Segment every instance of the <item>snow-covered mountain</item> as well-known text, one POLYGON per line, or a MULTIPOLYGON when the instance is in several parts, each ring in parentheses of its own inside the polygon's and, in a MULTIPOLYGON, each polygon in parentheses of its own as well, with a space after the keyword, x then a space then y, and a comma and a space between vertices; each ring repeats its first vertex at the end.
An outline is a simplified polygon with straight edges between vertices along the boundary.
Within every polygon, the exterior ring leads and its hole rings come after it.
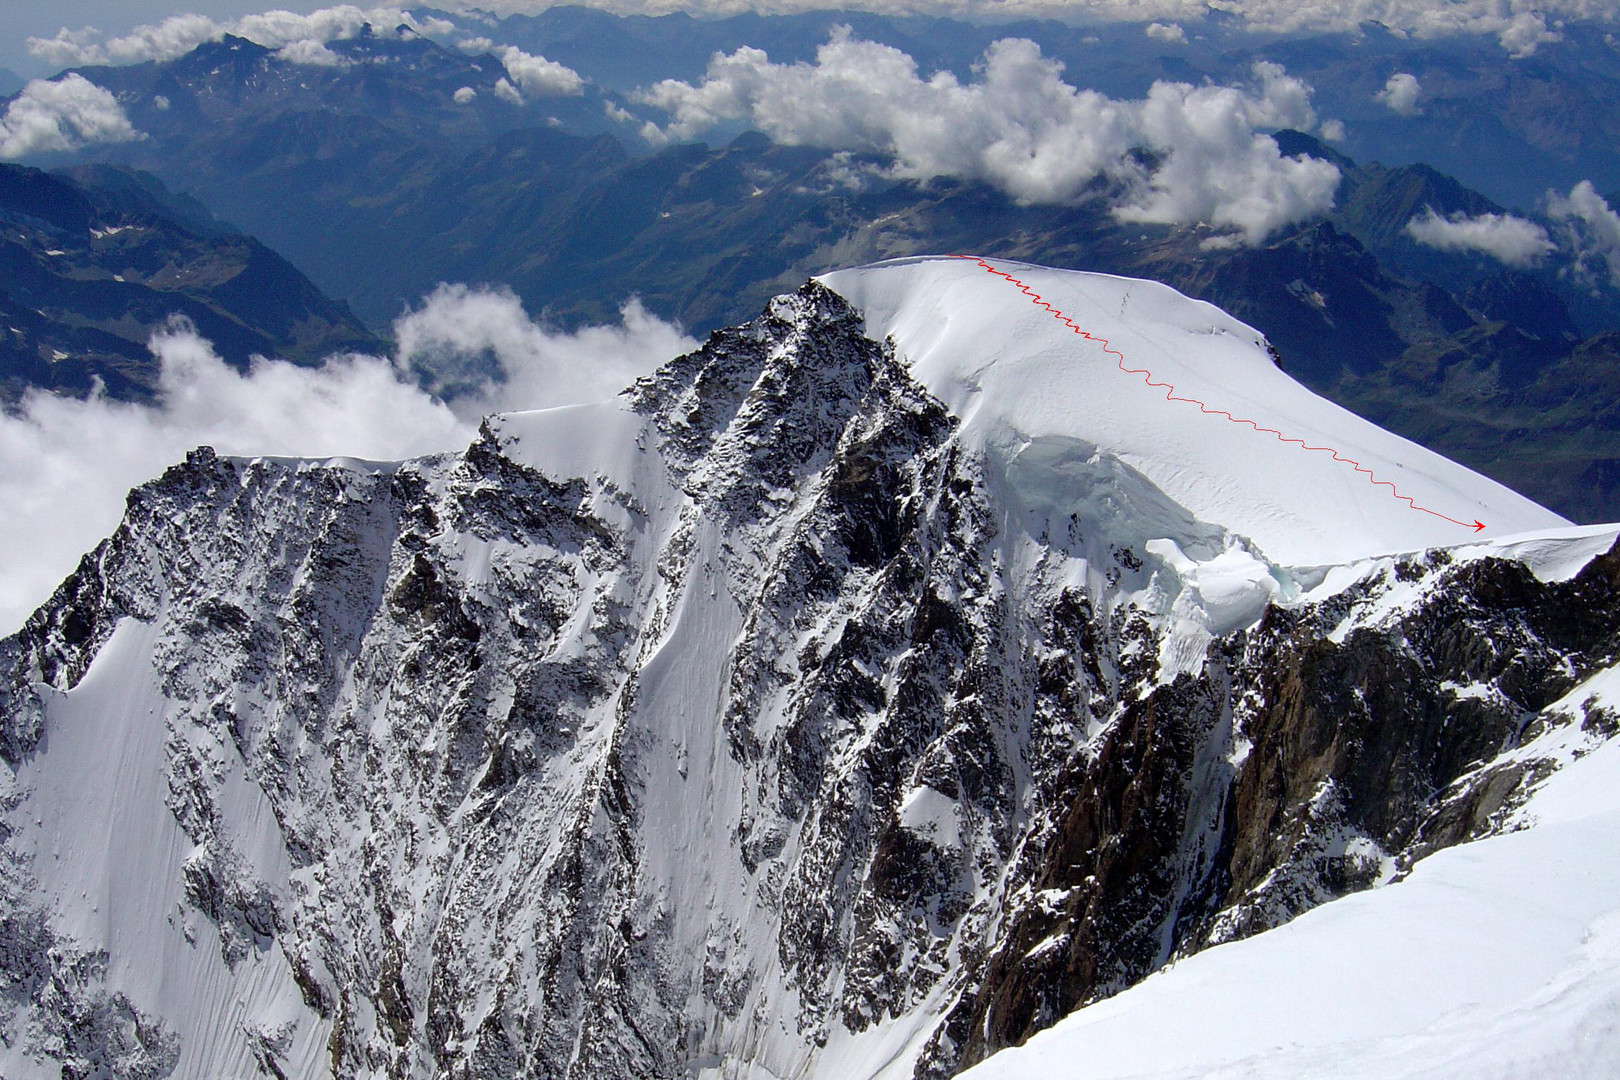
POLYGON ((1571 708, 1570 691, 1617 660, 1620 560, 1615 528, 1576 528, 1507 490, 1312 397, 1276 368, 1254 330, 1150 282, 933 258, 829 274, 602 404, 491 418, 467 452, 398 463, 221 459, 205 448, 131 496, 125 521, 1 651, 0 1074, 11 1076, 946 1077, 1199 950, 1266 930, 1335 897, 1424 871, 1426 854, 1501 829, 1560 760, 1615 733, 1612 712, 1571 708))

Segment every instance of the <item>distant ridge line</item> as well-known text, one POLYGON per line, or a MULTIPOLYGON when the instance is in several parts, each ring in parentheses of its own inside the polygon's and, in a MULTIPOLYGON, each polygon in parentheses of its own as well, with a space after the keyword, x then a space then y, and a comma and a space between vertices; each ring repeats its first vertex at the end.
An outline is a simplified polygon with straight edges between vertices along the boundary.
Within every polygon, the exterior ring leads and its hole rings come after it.
POLYGON ((1111 346, 1108 339, 1093 335, 1076 324, 1061 311, 1051 305, 1019 279, 978 257, 969 255, 952 255, 951 258, 972 260, 989 273, 1003 278, 1017 287, 1037 306, 1045 309, 1057 320, 1065 324, 1077 335, 1100 346, 1104 352, 1116 358, 1117 365, 1123 373, 1142 376, 1147 386, 1164 389, 1166 400, 1196 405, 1204 414, 1224 417, 1232 423, 1251 427, 1258 433, 1272 433, 1280 442, 1294 444, 1305 450, 1329 453, 1335 461, 1351 465, 1355 471, 1364 474, 1374 486, 1388 487, 1394 499, 1405 502, 1413 509, 1478 532, 1487 527, 1476 518, 1473 522, 1465 522, 1416 503, 1412 497, 1401 494, 1393 482, 1378 479, 1373 472, 1357 461, 1342 455, 1332 447, 1307 445, 1303 439, 1286 436, 1276 429, 1262 426, 1250 419, 1236 417, 1226 410, 1211 408, 1199 399, 1177 395, 1173 383, 1156 381, 1150 370, 1127 367, 1124 354, 1111 346))

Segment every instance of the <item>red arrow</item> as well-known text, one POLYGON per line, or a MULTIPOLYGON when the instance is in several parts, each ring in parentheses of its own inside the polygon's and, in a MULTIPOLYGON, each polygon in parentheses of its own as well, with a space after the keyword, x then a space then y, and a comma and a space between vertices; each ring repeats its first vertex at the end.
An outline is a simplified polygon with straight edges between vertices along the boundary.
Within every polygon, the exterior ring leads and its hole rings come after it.
POLYGON ((1413 509, 1470 529, 1477 534, 1485 528, 1485 524, 1475 519, 1472 524, 1417 504, 1412 497, 1400 494, 1394 482, 1378 479, 1372 471, 1353 459, 1345 457, 1332 447, 1307 445, 1302 439, 1286 436, 1276 429, 1261 426, 1254 420, 1236 417, 1226 410, 1214 409, 1198 399, 1177 395, 1173 384, 1156 380, 1149 369, 1126 367, 1124 354, 1110 345, 1107 339, 1096 336, 1078 326, 1059 310, 1049 304, 1017 278, 974 256, 957 255, 953 258, 972 259, 987 272, 1003 278, 1029 297, 1035 305, 1046 309, 1054 318, 1068 326, 1075 334, 1101 346, 1102 351, 1116 358, 1117 365, 1123 373, 1143 376, 1147 386, 1164 389, 1166 400, 1195 405, 1205 414, 1220 416, 1234 423, 1251 427, 1258 433, 1274 434, 1280 442, 1296 444, 1304 450, 1329 453, 1333 460, 1351 465, 1355 471, 1366 475, 1372 485, 1388 487, 1393 497, 1408 504, 1413 509))

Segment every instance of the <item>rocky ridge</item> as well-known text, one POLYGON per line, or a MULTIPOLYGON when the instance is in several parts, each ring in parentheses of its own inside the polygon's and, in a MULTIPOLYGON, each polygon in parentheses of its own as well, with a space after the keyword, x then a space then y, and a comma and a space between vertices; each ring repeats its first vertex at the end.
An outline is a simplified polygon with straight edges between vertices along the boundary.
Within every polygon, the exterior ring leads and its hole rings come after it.
MULTIPOLYGON (((1535 760, 1497 759, 1562 717, 1546 707, 1620 650, 1620 548, 1574 538, 1595 556, 1581 571, 1544 576, 1506 545, 1370 559, 1346 569, 1291 572, 1293 591, 1230 633, 1188 632, 1178 572, 1161 547, 1122 542, 1117 522, 1023 506, 1008 465, 964 448, 955 421, 837 294, 812 283, 601 406, 491 419, 468 452, 397 464, 221 459, 205 448, 131 496, 125 521, 0 652, 0 997, 8 1068, 40 1075, 186 1075, 223 1070, 407 1077, 948 1076, 1190 951, 1261 931, 1346 892, 1392 881, 1426 852, 1488 833, 1542 773, 1535 760), (52 857, 90 814, 139 831, 98 896, 52 857), (135 747, 117 763, 129 775, 53 816, 60 779, 91 744, 135 747), (228 1023, 193 1014, 170 984, 184 972, 205 973, 238 1004, 228 1023), (159 979, 121 959, 149 947, 163 951, 159 979), (133 873, 150 902, 120 904, 133 873), (111 693, 114 664, 137 674, 111 693)), ((1119 515, 1141 505, 1139 477, 1103 453, 1087 476, 1088 506, 1119 515)), ((1228 551, 1242 539, 1186 520, 1181 541, 1228 551)), ((1614 734, 1614 717, 1585 717, 1593 739, 1614 734)))

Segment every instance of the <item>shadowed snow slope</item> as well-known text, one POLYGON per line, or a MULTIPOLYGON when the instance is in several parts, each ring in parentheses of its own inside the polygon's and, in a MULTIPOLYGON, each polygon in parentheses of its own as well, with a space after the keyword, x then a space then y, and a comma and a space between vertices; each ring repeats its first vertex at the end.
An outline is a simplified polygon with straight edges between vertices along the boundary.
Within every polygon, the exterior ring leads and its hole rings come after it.
POLYGON ((1436 514, 1416 510, 1351 465, 1224 417, 1206 414, 1195 404, 1167 400, 1167 391, 1121 369, 1119 359, 1074 331, 973 258, 911 258, 837 272, 819 278, 865 314, 868 336, 893 337, 913 376, 967 423, 965 437, 990 448, 1015 453, 1035 438, 1064 436, 1107 449, 1200 519, 1253 540, 1273 562, 1294 566, 1333 563, 1375 554, 1465 542, 1474 531, 1456 522, 1485 523, 1482 535, 1496 536, 1567 525, 1567 521, 1497 483, 1380 428, 1302 387, 1271 362, 1262 334, 1209 304, 1189 299, 1163 284, 992 259, 986 263, 1022 282, 1095 338, 1123 354, 1125 367, 1152 372, 1153 382, 1173 384, 1175 397, 1195 399, 1313 446, 1333 448, 1436 514))

